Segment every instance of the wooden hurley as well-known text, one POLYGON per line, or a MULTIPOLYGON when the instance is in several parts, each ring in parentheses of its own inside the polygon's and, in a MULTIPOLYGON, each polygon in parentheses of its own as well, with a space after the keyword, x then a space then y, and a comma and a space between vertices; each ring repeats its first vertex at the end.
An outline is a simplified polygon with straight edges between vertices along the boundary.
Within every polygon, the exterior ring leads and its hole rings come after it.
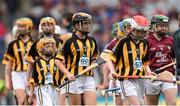
POLYGON ((161 69, 162 70, 176 64, 176 60, 175 62, 173 62, 164 66, 163 66, 159 68, 154 71, 156 73, 161 73, 161 69))
MULTIPOLYGON (((102 64, 105 63, 105 60, 100 57, 99 57, 96 62, 97 63, 94 63, 89 66, 85 69, 78 74, 80 75, 76 75, 75 78, 77 78, 82 75, 94 68, 97 67, 102 64)), ((69 83, 74 82, 70 80, 66 81, 55 89, 58 91, 60 91, 60 87, 61 88, 69 83)))
POLYGON ((130 79, 149 79, 153 81, 160 81, 172 83, 176 84, 180 84, 180 81, 173 80, 173 76, 172 73, 171 73, 168 71, 163 71, 163 72, 159 74, 156 76, 151 75, 147 76, 119 76, 115 78, 119 79, 123 79, 121 78, 130 79))
MULTIPOLYGON (((119 76, 115 78, 119 79, 123 79, 121 78, 130 79, 139 79, 137 78, 146 79, 150 79, 156 81, 160 81, 172 83, 180 84, 180 81, 177 81, 172 79, 173 77, 173 75, 168 71, 164 71, 162 72, 160 71, 166 68, 176 64, 176 60, 175 62, 173 62, 164 66, 163 66, 159 68, 154 71, 155 73, 159 73, 158 76, 152 76, 154 75, 146 76, 119 76)), ((113 79, 111 75, 110 78, 111 79, 113 79)))

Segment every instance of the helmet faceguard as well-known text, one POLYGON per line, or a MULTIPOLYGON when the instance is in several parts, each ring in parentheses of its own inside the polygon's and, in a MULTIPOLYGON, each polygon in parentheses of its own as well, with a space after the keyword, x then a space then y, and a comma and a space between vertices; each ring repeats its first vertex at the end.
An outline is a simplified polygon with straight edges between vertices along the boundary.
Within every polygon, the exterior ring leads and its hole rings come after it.
POLYGON ((131 22, 134 20, 132 18, 128 18, 128 19, 123 20, 123 31, 124 35, 130 35, 128 34, 132 32, 131 22))
MULTIPOLYGON (((55 24, 55 29, 54 33, 57 34, 61 34, 61 30, 60 26, 56 25, 55 24)), ((39 33, 42 33, 43 32, 41 26, 39 24, 39 33)))
POLYGON ((154 15, 151 20, 151 26, 154 32, 158 34, 157 35, 161 36, 165 36, 167 32, 169 22, 169 18, 167 16, 161 15, 157 14, 159 15, 154 15), (164 27, 167 29, 159 29, 156 27, 164 27))
POLYGON ((37 45, 38 51, 42 56, 50 57, 57 53, 57 49, 56 44, 54 38, 50 37, 43 37, 45 38, 41 38, 38 43, 37 45))
POLYGON ((51 17, 45 17, 41 19, 40 22, 41 29, 43 33, 49 35, 49 34, 53 34, 55 30, 55 26, 56 24, 55 20, 51 17))
POLYGON ((72 18, 73 27, 75 31, 79 31, 84 34, 87 35, 92 29, 92 19, 91 15, 90 15, 86 13, 80 12, 75 14, 74 14, 72 18))

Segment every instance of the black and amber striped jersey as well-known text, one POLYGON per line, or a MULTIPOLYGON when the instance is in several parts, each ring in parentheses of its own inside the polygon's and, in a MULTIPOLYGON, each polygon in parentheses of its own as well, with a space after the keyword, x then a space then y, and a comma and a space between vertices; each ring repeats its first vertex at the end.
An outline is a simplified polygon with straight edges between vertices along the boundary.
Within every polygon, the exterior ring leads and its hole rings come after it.
POLYGON ((123 76, 127 76, 136 75, 141 76, 145 74, 144 65, 150 64, 149 63, 149 58, 147 50, 148 52, 148 44, 147 40, 143 39, 138 41, 135 41, 132 37, 132 35, 128 35, 128 36, 121 39, 119 41, 116 46, 112 49, 112 55, 111 53, 110 57, 115 64, 116 65, 117 65, 116 69, 116 73, 123 76), (140 65, 142 66, 141 68, 137 68, 138 64, 140 67, 140 65))
MULTIPOLYGON (((38 43, 40 39, 39 39, 35 41, 34 41, 30 49, 25 58, 26 61, 32 63, 34 63, 35 60, 39 58, 40 53, 38 51, 37 43, 38 43)), ((57 46, 59 52, 62 52, 62 40, 55 36, 52 38, 54 38, 56 42, 56 46, 57 46)))
POLYGON ((2 64, 6 65, 8 62, 7 51, 6 51, 3 56, 2 63, 2 64))
MULTIPOLYGON (((64 45, 63 50, 65 61, 66 68, 70 71, 69 72, 73 74, 74 75, 78 75, 80 71, 81 72, 84 69, 89 65, 91 64, 91 62, 97 58, 98 54, 97 44, 94 38, 92 37, 86 36, 86 38, 84 39, 79 39, 77 35, 74 32, 72 36, 72 37, 67 40, 64 45)), ((90 72, 85 73, 85 75, 91 75, 93 74, 92 71, 88 71, 90 72)))
POLYGON ((13 66, 12 70, 17 71, 27 71, 27 63, 25 61, 25 56, 26 54, 29 50, 32 44, 32 41, 30 37, 29 39, 26 43, 22 40, 19 38, 17 38, 17 39, 11 42, 10 43, 8 46, 8 48, 4 55, 7 61, 9 60, 13 61, 13 66))
POLYGON ((34 65, 34 69, 31 75, 31 81, 32 79, 31 83, 34 83, 35 85, 39 85, 43 84, 41 85, 47 84, 46 81, 49 80, 48 85, 49 83, 55 85, 53 86, 57 86, 61 84, 61 79, 62 81, 63 74, 58 68, 55 64, 55 61, 56 57, 53 57, 48 60, 42 59, 44 58, 40 58, 36 60, 35 59, 34 65))

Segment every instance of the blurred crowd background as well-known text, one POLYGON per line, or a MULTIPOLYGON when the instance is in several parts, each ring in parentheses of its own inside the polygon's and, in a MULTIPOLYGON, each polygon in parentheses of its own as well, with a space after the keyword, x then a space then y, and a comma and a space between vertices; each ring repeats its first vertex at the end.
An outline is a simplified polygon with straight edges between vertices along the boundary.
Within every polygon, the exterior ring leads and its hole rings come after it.
MULTIPOLYGON (((180 11, 180 0, 0 0, 0 60, 2 60, 4 52, 6 49, 8 44, 12 39, 12 28, 14 23, 17 18, 26 16, 32 19, 34 24, 33 30, 33 36, 37 35, 38 28, 40 19, 45 16, 51 16, 55 18, 58 25, 60 25, 63 34, 67 33, 68 29, 62 22, 63 15, 68 12, 74 13, 81 11, 86 12, 92 15, 94 19, 94 25, 92 33, 91 33, 95 38, 98 43, 99 48, 100 52, 108 42, 112 39, 110 35, 111 27, 113 23, 123 20, 125 18, 131 17, 138 14, 143 15, 150 20, 153 15, 158 13, 166 15, 170 18, 170 22, 169 33, 172 34, 178 29, 178 15, 180 11)), ((4 66, 0 64, 0 70, 1 72, 0 79, 4 79, 4 66)))

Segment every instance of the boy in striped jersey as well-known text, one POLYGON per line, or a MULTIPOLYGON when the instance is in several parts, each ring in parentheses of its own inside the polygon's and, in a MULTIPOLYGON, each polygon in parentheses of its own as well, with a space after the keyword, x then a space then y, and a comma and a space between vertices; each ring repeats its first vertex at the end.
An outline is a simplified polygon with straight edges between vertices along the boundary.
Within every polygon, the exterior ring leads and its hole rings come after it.
MULTIPOLYGON (((92 19, 91 15, 81 12, 77 12, 79 13, 74 14, 72 18, 73 28, 74 31, 73 32, 72 37, 66 40, 63 50, 65 59, 65 63, 66 67, 70 73, 71 72, 73 75, 77 75, 81 72, 87 67, 92 64, 93 61, 96 60, 98 54, 97 45, 95 39, 92 37, 88 36, 88 34, 91 30, 92 24, 92 19)), ((88 71, 90 72, 87 72, 83 75, 77 78, 76 81, 73 82, 69 84, 69 88, 67 92, 68 92, 70 101, 70 105, 81 105, 82 101, 81 97, 82 98, 85 105, 95 105, 96 103, 96 95, 95 82, 93 77, 91 76, 93 75, 92 71, 88 71)))
MULTIPOLYGON (((138 15, 133 17, 133 20, 131 24, 132 28, 132 33, 131 33, 126 37, 123 38, 119 40, 117 44, 112 50, 112 52, 110 56, 108 57, 111 59, 106 59, 111 73, 113 77, 122 76, 135 76, 133 75, 141 76, 145 75, 145 72, 148 75, 154 74, 149 68, 149 59, 147 49, 148 51, 148 46, 147 42, 144 38, 149 26, 148 21, 145 17, 138 15), (114 65, 116 65, 116 73, 114 70, 114 65)), ((138 105, 143 104, 144 92, 145 89, 144 84, 144 80, 138 79, 122 79, 123 81, 121 85, 122 92, 125 97, 126 97, 129 105, 138 105)))
MULTIPOLYGON (((124 37, 128 35, 131 31, 131 20, 133 19, 129 18, 127 19, 126 19, 120 22, 115 23, 112 25, 112 29, 111 33, 114 38, 111 42, 107 44, 106 49, 101 53, 101 57, 104 58, 109 56, 102 56, 104 55, 108 55, 112 52, 110 52, 114 47, 119 40, 124 37)), ((97 85, 97 88, 102 89, 107 89, 109 83, 109 89, 116 87, 120 87, 120 81, 118 80, 109 80, 108 78, 110 71, 109 73, 108 65, 106 62, 103 66, 103 85, 97 85)), ((116 91, 116 105, 122 105, 123 103, 121 96, 121 90, 117 90, 119 91, 116 91)))
POLYGON ((8 46, 8 48, 5 55, 7 59, 6 70, 5 74, 6 80, 6 88, 9 89, 13 89, 15 92, 16 98, 17 96, 18 105, 23 105, 25 102, 26 94, 25 89, 26 91, 26 78, 27 64, 25 61, 25 56, 28 51, 29 50, 32 43, 31 37, 30 34, 31 30, 33 26, 32 20, 28 18, 21 18, 16 21, 17 26, 17 38, 11 42, 10 43, 8 46))
POLYGON ((61 81, 60 71, 61 71, 66 75, 69 80, 73 80, 75 79, 73 75, 69 73, 67 69, 64 67, 62 63, 57 65, 56 66, 55 62, 57 59, 63 61, 64 57, 57 53, 57 49, 55 40, 51 37, 43 37, 45 38, 41 38, 37 44, 39 53, 39 58, 35 60, 34 64, 34 68, 31 76, 32 80, 30 82, 30 97, 29 102, 32 102, 33 98, 33 93, 35 89, 35 92, 37 100, 37 105, 58 105, 58 92, 56 91, 56 87, 60 85, 61 81))

